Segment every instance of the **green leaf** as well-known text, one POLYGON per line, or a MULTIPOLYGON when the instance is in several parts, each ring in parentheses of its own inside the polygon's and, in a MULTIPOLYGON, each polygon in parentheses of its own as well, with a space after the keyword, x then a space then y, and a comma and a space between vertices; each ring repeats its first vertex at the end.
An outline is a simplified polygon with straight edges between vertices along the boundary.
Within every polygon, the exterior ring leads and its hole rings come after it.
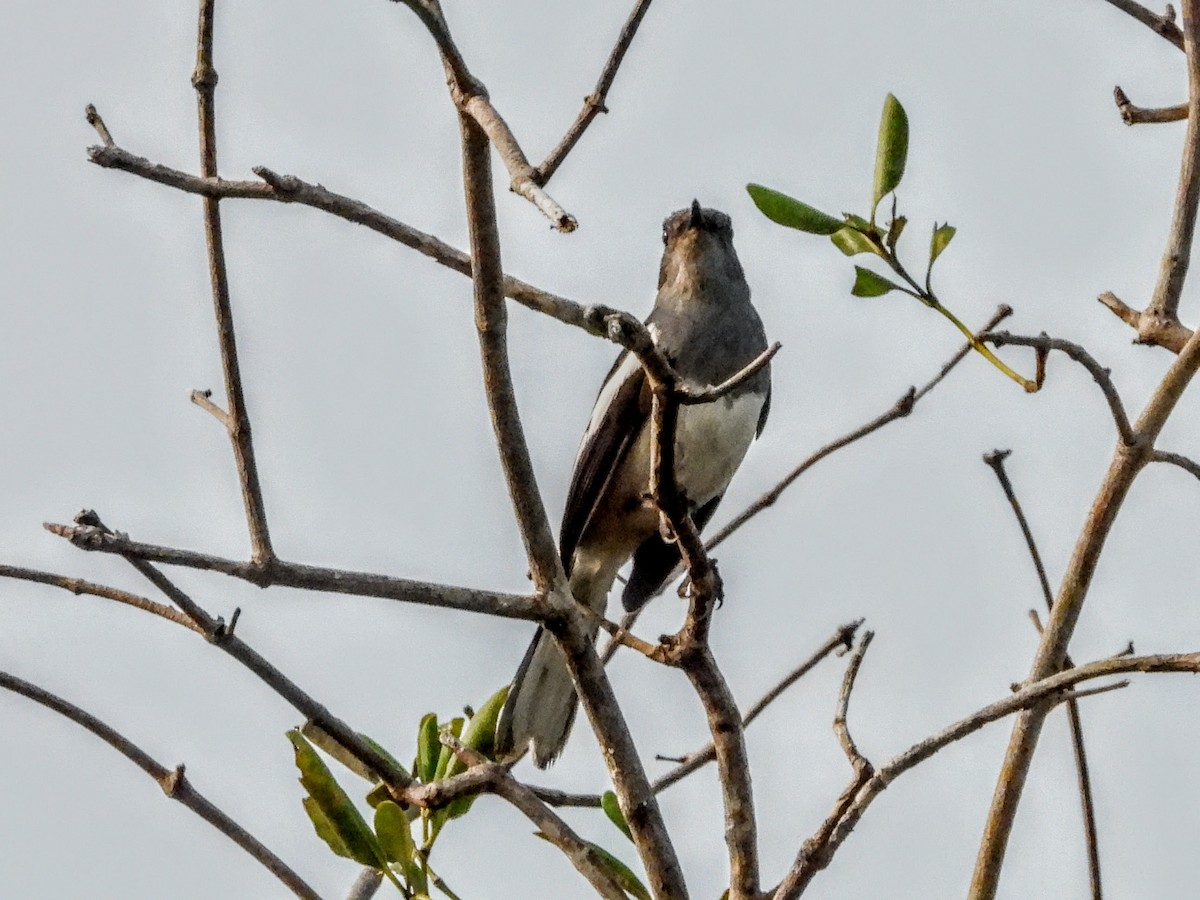
MULTIPOLYGON (((606 868, 611 876, 626 893, 637 900, 653 900, 649 891, 633 871, 620 860, 602 847, 591 842, 585 841, 586 846, 595 854, 596 860, 602 867, 606 868)), ((534 835, 548 843, 555 844, 550 838, 539 830, 534 835)))
MULTIPOLYGON (((375 774, 321 727, 308 720, 299 731, 313 745, 359 776, 373 783, 378 780, 375 774)), ((358 737, 365 743, 407 775, 407 770, 382 746, 365 734, 359 733, 358 737)))
POLYGON ((843 213, 845 221, 845 226, 857 230, 864 232, 869 232, 874 231, 874 227, 872 223, 866 219, 855 214, 847 213, 843 213))
POLYGON ((872 271, 856 265, 856 279, 851 291, 853 296, 868 298, 882 296, 893 290, 900 289, 898 285, 872 271))
MULTIPOLYGON (((463 730, 462 742, 465 746, 478 752, 486 757, 491 758, 494 752, 496 728, 499 716, 508 694, 509 686, 506 685, 490 697, 473 715, 463 730)), ((448 808, 449 818, 457 818, 468 812, 474 801, 475 797, 463 797, 452 802, 448 808)), ((446 770, 446 777, 452 777, 464 771, 466 767, 457 756, 453 756, 446 770)))
POLYGON ((956 228, 947 224, 939 226, 935 223, 931 238, 929 268, 932 269, 933 264, 952 240, 956 233, 956 228))
POLYGON ((440 743, 438 739, 438 728, 437 717, 435 713, 429 713, 422 718, 419 725, 417 739, 417 775, 422 783, 428 784, 435 780, 435 775, 441 749, 440 743))
POLYGON ((415 849, 408 819, 401 807, 391 800, 384 800, 375 809, 374 823, 377 840, 388 861, 405 864, 412 862, 415 849))
POLYGON ((428 890, 427 880, 423 866, 418 859, 416 846, 413 840, 408 817, 403 809, 393 801, 383 801, 375 810, 375 831, 380 845, 389 860, 400 864, 410 889, 420 892, 428 890))
POLYGON ((619 829, 632 841, 632 835, 614 792, 606 791, 601 798, 601 807, 612 823, 619 829))
POLYGON ((747 184, 747 190, 755 204, 764 215, 778 224, 808 233, 830 235, 841 229, 844 223, 838 219, 789 196, 757 184, 747 184))
POLYGON ((879 249, 876 243, 867 235, 853 228, 845 227, 830 236, 831 241, 847 256, 851 256, 862 253, 870 253, 879 254, 879 249))
POLYGON ((603 848, 591 842, 587 842, 590 848, 594 851, 602 865, 606 867, 614 879, 626 893, 637 900, 653 900, 652 896, 643 883, 630 868, 615 856, 603 848))
POLYGON ((386 868, 386 861, 373 833, 355 806, 333 777, 325 763, 299 731, 293 729, 286 734, 294 748, 296 764, 301 773, 300 782, 308 793, 303 803, 317 833, 335 854, 352 859, 361 864, 379 869, 386 868))
POLYGON ((897 187, 904 173, 908 147, 908 123, 907 114, 898 100, 890 92, 885 99, 879 129, 874 184, 872 220, 874 216, 874 209, 881 199, 897 187))

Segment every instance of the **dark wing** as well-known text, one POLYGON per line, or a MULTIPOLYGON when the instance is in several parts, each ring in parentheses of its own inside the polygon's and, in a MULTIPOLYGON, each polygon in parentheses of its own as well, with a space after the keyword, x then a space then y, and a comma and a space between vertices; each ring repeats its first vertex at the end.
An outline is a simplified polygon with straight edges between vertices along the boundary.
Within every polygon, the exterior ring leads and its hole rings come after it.
MULTIPOLYGON (((680 563, 681 558, 677 545, 673 543, 667 543, 656 533, 641 544, 633 555, 633 568, 622 595, 623 606, 628 613, 640 608, 658 593, 680 563)), ((698 531, 702 531, 714 513, 724 494, 715 497, 693 513, 692 517, 698 531)))
POLYGON ((756 438, 761 436, 766 424, 770 410, 771 400, 771 389, 768 381, 766 392, 756 428, 756 438))
POLYGON ((573 554, 592 517, 601 497, 649 417, 651 406, 651 396, 642 367, 626 350, 619 355, 602 387, 578 453, 568 493, 560 535, 560 553, 564 569, 570 574, 573 554))

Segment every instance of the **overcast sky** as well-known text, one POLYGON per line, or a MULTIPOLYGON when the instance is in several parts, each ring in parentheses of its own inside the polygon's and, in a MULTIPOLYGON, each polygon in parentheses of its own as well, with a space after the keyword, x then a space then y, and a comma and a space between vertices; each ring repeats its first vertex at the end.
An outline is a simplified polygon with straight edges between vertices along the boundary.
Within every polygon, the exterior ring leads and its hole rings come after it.
MULTIPOLYGON (((600 118, 550 185, 581 227, 563 236, 499 182, 505 270, 563 296, 647 313, 655 290, 661 218, 696 198, 733 216, 738 249, 770 337, 781 342, 771 420, 725 498, 718 526, 815 448, 885 410, 912 384, 925 382, 960 343, 949 324, 908 298, 851 299, 852 265, 824 240, 777 228, 755 212, 743 185, 762 181, 833 212, 867 210, 880 103, 894 91, 911 116, 909 168, 899 196, 910 225, 902 247, 918 269, 934 219, 959 227, 936 275, 940 295, 967 323, 982 324, 1000 302, 1014 305, 1013 331, 1070 337, 1092 349, 1137 412, 1171 360, 1165 351, 1130 346, 1131 332, 1094 301, 1106 289, 1140 308, 1150 294, 1169 223, 1183 124, 1127 129, 1110 99, 1117 82, 1142 106, 1184 101, 1183 54, 1104 2, 659 3, 652 6, 600 118)), ((0 30, 2 253, 0 559, 150 592, 127 565, 75 550, 39 527, 88 506, 136 538, 244 558, 248 546, 232 458, 220 427, 187 401, 192 388, 221 389, 198 199, 88 164, 84 104, 95 103, 123 148, 195 171, 194 3, 127 2, 13 6, 0 30)), ((982 453, 1003 446, 1054 581, 1060 576, 1115 441, 1103 400, 1083 369, 1054 357, 1044 392, 1030 397, 978 358, 970 358, 907 419, 821 464, 719 552, 728 597, 714 624, 714 648, 738 699, 748 704, 846 621, 863 615, 876 633, 850 713, 858 745, 876 763, 1003 694, 1026 673, 1037 640, 1024 611, 1042 603, 1020 536, 982 453)), ((525 565, 486 419, 467 280, 385 239, 310 209, 232 201, 222 206, 244 373, 275 546, 283 558, 512 591, 526 590, 525 565)), ((392 3, 222 2, 216 26, 221 173, 241 179, 260 163, 360 198, 408 223, 465 247, 456 125, 432 42, 408 11, 392 3)), ((239 666, 183 630, 135 611, 31 584, 1 584, 0 667, 87 707, 168 765, 186 761, 192 782, 298 869, 324 896, 343 894, 356 867, 327 853, 304 820, 286 732, 298 716, 239 666)), ((0 695, 0 897, 283 897, 268 873, 82 729, 19 697, 0 695)), ((420 715, 478 703, 512 676, 531 626, 362 598, 316 596, 177 571, 178 581, 217 614, 243 607, 238 633, 350 723, 408 758, 420 715)), ((1150 676, 1083 705, 1110 897, 1183 897, 1200 879, 1197 683, 1180 676, 1150 676)), ((962 742, 893 784, 809 892, 817 898, 946 898, 964 895, 1009 728, 1000 723, 962 742)), ((461 50, 535 161, 557 141, 594 83, 627 9, 627 3, 446 2, 461 50)), ((1194 479, 1161 466, 1143 473, 1114 531, 1071 649, 1076 661, 1112 654, 1132 639, 1140 652, 1200 649, 1193 572, 1200 512, 1194 479)), ((766 883, 776 881, 851 775, 829 727, 844 661, 828 660, 749 730, 766 883)), ((578 439, 613 346, 516 307, 509 330, 519 398, 548 513, 558 520, 578 439)), ((1000 894, 1007 898, 1087 896, 1075 778, 1062 714, 1048 724, 1015 829, 1000 894)), ((463 898, 586 897, 586 884, 513 810, 487 798, 440 839, 434 862, 463 898)), ((610 670, 652 774, 707 740, 701 709, 683 678, 626 654, 610 670)), ((695 897, 718 894, 726 869, 715 773, 708 769, 661 795, 695 897)), ((607 784, 594 738, 578 726, 561 761, 537 782, 596 792, 607 784)), ((1200 453, 1196 395, 1186 396, 1160 444, 1200 453)), ((569 822, 630 861, 634 852, 598 812, 577 811, 569 822)), ((683 609, 671 595, 655 602, 640 629, 649 638, 677 627, 683 609)), ((1003 356, 1028 374, 1033 359, 1010 349, 1003 356)))

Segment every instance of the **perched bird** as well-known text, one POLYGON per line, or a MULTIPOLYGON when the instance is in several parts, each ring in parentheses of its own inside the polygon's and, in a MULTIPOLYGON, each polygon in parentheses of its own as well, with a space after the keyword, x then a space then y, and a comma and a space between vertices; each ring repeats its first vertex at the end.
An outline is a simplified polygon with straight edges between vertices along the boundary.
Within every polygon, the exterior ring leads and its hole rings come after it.
MULTIPOLYGON (((651 453, 651 389, 635 356, 626 351, 619 356, 601 388, 576 458, 560 534, 560 554, 575 600, 602 615, 617 572, 632 556, 633 567, 622 594, 625 610, 637 610, 660 590, 680 561, 679 549, 660 535, 659 516, 648 496, 651 453)), ((693 201, 691 207, 670 215, 663 224, 664 249, 655 304, 646 322, 652 337, 689 388, 701 389, 723 383, 767 349, 764 327, 751 302, 749 286, 733 246, 730 217, 693 201)), ((754 438, 762 431, 769 410, 770 367, 764 367, 723 397, 711 403, 682 406, 678 412, 674 475, 699 529, 708 522, 754 438)), ((497 727, 497 752, 507 754, 531 748, 536 766, 546 768, 562 751, 575 714, 577 698, 565 660, 553 638, 539 628, 515 676, 497 727)))

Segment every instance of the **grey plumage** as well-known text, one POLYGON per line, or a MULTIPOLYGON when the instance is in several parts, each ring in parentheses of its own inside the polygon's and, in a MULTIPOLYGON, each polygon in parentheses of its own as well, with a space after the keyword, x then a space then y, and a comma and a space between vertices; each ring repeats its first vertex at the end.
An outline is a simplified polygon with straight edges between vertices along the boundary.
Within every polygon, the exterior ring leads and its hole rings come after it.
MULTIPOLYGON (((618 357, 602 387, 577 456, 560 533, 560 552, 575 600, 603 615, 616 573, 631 557, 635 563, 622 595, 626 610, 638 609, 660 590, 679 562, 679 550, 659 536, 657 512, 647 500, 650 452, 650 390, 637 359, 625 352, 618 357)), ((766 337, 733 245, 729 216, 694 204, 670 216, 663 225, 664 250, 655 305, 646 322, 656 342, 688 385, 700 389, 726 381, 767 349, 766 337)), ((703 528, 714 512, 753 438, 763 429, 769 408, 770 372, 767 366, 715 403, 681 407, 676 436, 676 482, 689 500, 697 526, 703 528)), ((576 696, 565 661, 553 639, 540 628, 517 671, 498 725, 497 750, 501 753, 523 752, 531 746, 536 765, 545 768, 561 751, 575 715, 576 696)))

